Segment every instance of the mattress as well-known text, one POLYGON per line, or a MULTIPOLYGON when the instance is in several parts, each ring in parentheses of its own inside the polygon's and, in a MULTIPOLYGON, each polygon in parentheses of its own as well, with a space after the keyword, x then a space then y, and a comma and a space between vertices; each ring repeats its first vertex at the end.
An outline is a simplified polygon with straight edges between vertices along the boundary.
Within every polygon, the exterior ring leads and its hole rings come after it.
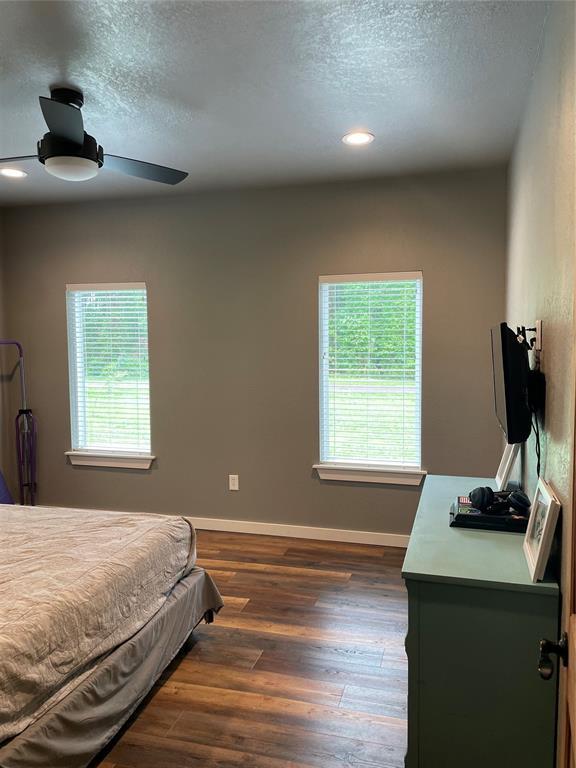
POLYGON ((192 522, 183 517, 58 508, 0 505, 0 743, 22 731, 62 699, 90 673, 96 662, 136 633, 162 608, 177 582, 193 568, 195 560, 195 536, 192 522))

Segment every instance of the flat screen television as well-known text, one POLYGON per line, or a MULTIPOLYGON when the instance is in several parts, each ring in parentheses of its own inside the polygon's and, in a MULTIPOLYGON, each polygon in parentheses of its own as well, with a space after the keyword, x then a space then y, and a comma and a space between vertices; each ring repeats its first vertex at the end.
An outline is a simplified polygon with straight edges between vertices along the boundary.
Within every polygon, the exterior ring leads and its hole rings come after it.
POLYGON ((491 330, 494 394, 496 415, 505 435, 508 444, 514 444, 526 441, 530 435, 532 420, 529 396, 529 385, 530 369, 528 351, 525 346, 519 342, 515 333, 505 323, 501 323, 491 330))

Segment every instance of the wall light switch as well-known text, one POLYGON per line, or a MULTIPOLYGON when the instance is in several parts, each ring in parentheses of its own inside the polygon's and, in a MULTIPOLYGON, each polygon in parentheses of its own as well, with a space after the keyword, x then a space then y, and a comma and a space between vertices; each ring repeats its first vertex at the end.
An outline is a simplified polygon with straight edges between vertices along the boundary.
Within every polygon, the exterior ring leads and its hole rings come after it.
POLYGON ((232 491, 238 491, 239 489, 239 475, 235 475, 231 474, 229 476, 229 490, 232 491))

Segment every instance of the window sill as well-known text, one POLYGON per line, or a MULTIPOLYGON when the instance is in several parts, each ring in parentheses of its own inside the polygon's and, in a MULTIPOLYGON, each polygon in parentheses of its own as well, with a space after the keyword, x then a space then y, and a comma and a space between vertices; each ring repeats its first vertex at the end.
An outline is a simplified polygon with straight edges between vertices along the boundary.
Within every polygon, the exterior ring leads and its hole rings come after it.
POLYGON ((379 466, 329 463, 322 463, 313 465, 319 476, 323 480, 402 485, 418 486, 427 474, 425 470, 378 467, 379 466))
POLYGON ((156 457, 152 455, 144 454, 140 454, 86 451, 67 451, 65 454, 72 465, 78 466, 106 467, 145 470, 150 469, 152 463, 156 457))

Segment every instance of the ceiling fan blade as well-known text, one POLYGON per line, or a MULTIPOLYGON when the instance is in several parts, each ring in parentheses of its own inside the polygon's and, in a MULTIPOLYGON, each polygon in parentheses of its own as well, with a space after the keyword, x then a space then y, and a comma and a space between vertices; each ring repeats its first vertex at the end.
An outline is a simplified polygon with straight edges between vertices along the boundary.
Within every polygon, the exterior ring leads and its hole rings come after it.
POLYGON ((26 156, 23 156, 3 158, 0 158, 0 164, 18 161, 24 161, 32 159, 38 159, 38 155, 30 155, 26 156))
POLYGON ((113 155, 104 154, 104 167, 116 171, 129 175, 149 180, 171 185, 177 184, 184 180, 188 175, 188 173, 163 166, 145 162, 113 155))
POLYGON ((84 133, 83 120, 81 112, 79 108, 45 97, 39 97, 40 104, 45 121, 51 134, 57 137, 74 143, 80 145, 84 144, 84 133))

